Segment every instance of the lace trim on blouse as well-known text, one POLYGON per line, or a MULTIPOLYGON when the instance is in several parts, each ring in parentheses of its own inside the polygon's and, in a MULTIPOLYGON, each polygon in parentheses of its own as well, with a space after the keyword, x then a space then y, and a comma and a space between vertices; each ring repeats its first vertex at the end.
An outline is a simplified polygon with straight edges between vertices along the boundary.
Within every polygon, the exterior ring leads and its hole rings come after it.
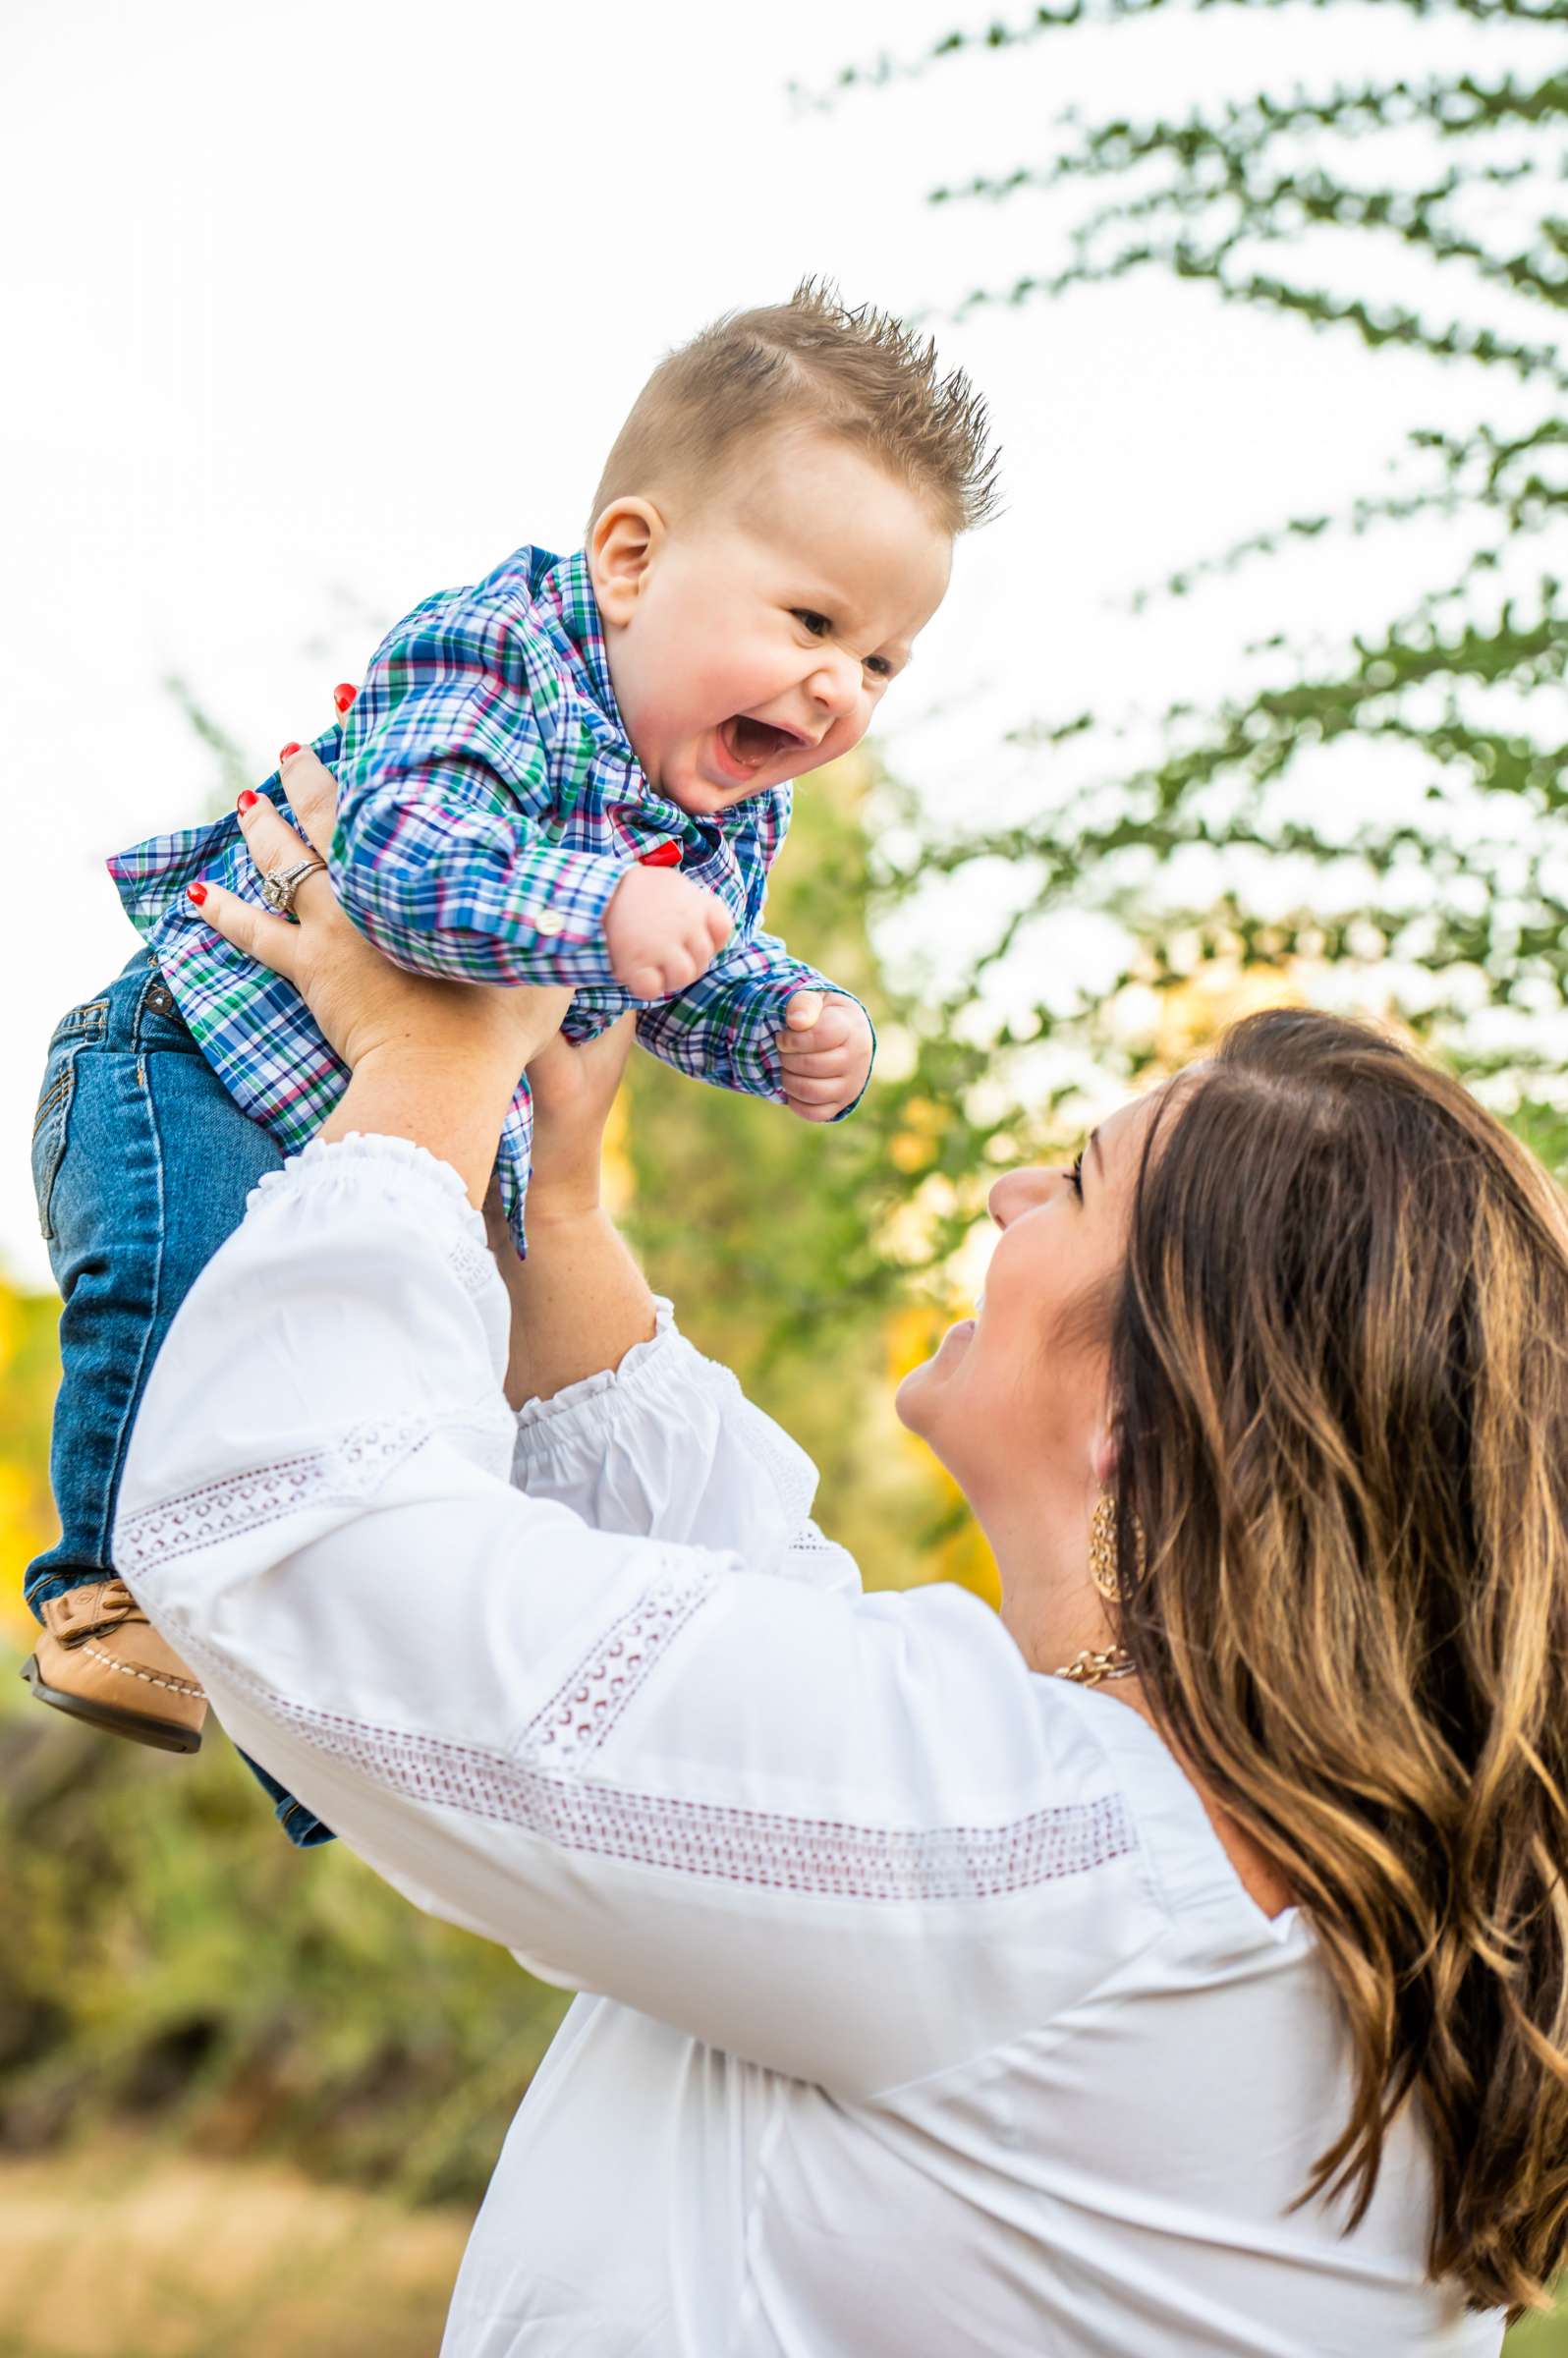
POLYGON ((403 1799, 520 1828, 559 1849, 739 1886, 898 1905, 1006 1897, 1115 1863, 1139 1850, 1138 1834, 1121 1792, 1032 1811, 997 1825, 904 1828, 712 1803, 632 1788, 580 1773, 676 1636, 708 1596, 717 1575, 705 1566, 696 1574, 655 1584, 597 1640, 578 1670, 532 1719, 513 1753, 321 1711, 272 1693, 191 1630, 180 1631, 183 1653, 325 1756, 403 1799))
POLYGON ((314 1747, 395 1793, 522 1828, 559 1848, 731 1884, 894 1904, 1003 1897, 1109 1864, 1136 1851, 1137 1839, 1121 1794, 1041 1809, 1000 1826, 907 1829, 783 1815, 685 1799, 554 1773, 493 1752, 269 1700, 267 1707, 314 1747))
POLYGON ((398 1465, 432 1436, 429 1417, 409 1418, 362 1425, 330 1444, 202 1486, 125 1516, 115 1525, 114 1549, 116 1569, 133 1575, 321 1503, 358 1501, 370 1495, 398 1465))
POLYGON ((705 1567, 699 1575, 673 1576, 654 1583, 598 1638, 590 1652, 529 1723, 518 1756, 552 1769, 575 1767, 601 1745, 662 1652, 712 1589, 717 1574, 705 1567))

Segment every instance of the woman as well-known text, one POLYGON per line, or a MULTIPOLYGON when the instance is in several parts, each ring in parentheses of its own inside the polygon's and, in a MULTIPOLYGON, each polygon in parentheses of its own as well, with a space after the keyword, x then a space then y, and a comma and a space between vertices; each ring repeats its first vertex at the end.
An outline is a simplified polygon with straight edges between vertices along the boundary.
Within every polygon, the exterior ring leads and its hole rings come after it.
MULTIPOLYGON (((427 984, 394 973, 355 937, 314 874, 292 929, 212 891, 204 915, 297 982, 355 1076, 341 1107, 198 1280, 154 1369, 124 1484, 115 1556, 154 1623, 199 1670, 228 1729, 413 1900, 500 1942, 579 1997, 512 2130, 459 2277, 447 2353, 1090 2354, 1495 2352, 1504 2310, 1533 2300, 1561 2256, 1568 2149, 1564 2016, 1568 1224, 1541 1170, 1464 1092, 1372 1032, 1298 1013, 1256 1018, 1210 1061, 1105 1122, 1075 1169, 1016 1172, 991 1193, 999 1238, 981 1306, 903 1386, 899 1411, 964 1484, 1002 1567, 1003 1619, 951 1589, 873 1597, 810 1520, 812 1469, 658 1310, 597 1205, 597 1139, 625 1044, 543 1052, 559 999, 427 984), (516 1070, 533 1057, 541 1127, 524 1265, 498 1278, 477 1216, 516 1070)), ((331 828, 330 780, 296 756, 289 794, 318 843, 331 828)), ((306 849, 264 802, 245 822, 261 867, 289 867, 306 849)))

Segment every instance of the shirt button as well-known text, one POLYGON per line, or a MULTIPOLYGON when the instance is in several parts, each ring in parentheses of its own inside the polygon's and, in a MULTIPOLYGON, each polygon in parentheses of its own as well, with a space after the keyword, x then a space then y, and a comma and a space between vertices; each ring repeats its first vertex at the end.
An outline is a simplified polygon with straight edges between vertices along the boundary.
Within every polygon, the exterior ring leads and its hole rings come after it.
POLYGON ((537 915, 533 920, 535 932, 546 937, 558 936, 565 928, 565 920, 554 911, 546 910, 537 915))

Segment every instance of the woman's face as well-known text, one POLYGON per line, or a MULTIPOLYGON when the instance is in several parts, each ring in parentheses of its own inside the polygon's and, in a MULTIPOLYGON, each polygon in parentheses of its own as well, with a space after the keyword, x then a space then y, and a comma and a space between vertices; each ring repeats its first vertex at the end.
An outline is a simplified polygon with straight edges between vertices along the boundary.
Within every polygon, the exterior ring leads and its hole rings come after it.
POLYGON ((989 1193, 988 1209, 1000 1232, 975 1317, 951 1326, 932 1357, 908 1375, 897 1395, 898 1416, 942 1459, 983 1521, 1009 1498, 1069 1480, 1091 1491, 1107 1472, 1106 1400, 1108 1292, 1122 1263, 1128 1215, 1145 1137, 1159 1092, 1118 1110, 1091 1136, 1077 1166, 1021 1169, 998 1180, 989 1193))

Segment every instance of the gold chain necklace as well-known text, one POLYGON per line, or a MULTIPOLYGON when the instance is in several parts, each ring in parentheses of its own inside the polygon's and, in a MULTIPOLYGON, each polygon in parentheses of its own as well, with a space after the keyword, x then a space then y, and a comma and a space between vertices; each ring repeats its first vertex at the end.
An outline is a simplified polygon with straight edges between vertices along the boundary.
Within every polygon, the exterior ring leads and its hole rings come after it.
POLYGON ((1053 1674, 1072 1681, 1090 1686, 1134 1675, 1136 1667, 1131 1656, 1119 1645, 1100 1651, 1083 1650, 1068 1664, 1059 1666, 1053 1674))

